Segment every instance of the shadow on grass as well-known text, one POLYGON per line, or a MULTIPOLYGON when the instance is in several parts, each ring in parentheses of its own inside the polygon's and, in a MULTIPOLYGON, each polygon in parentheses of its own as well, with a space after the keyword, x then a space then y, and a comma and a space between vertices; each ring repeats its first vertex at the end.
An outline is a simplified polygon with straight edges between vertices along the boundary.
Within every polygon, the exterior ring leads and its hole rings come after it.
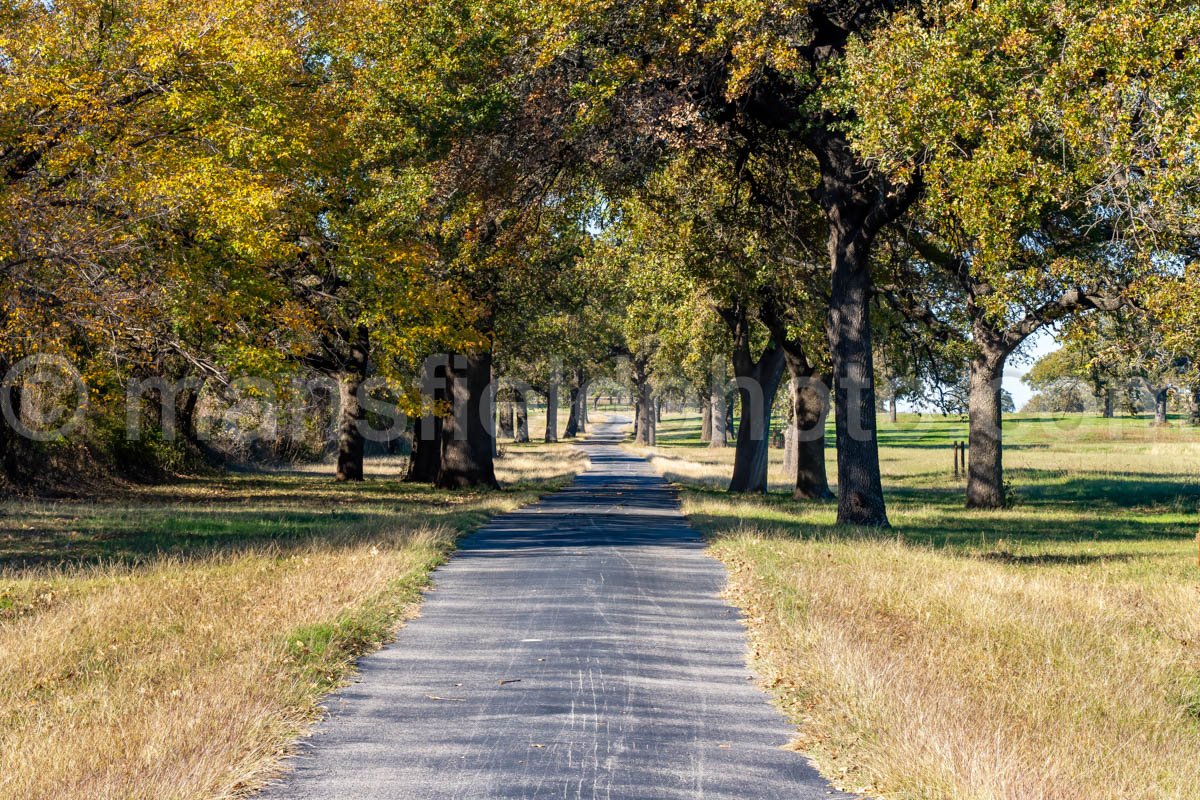
MULTIPOLYGON (((887 491, 892 528, 887 530, 863 529, 837 525, 835 504, 795 501, 788 494, 773 492, 764 496, 732 496, 720 489, 683 482, 688 492, 699 501, 710 500, 721 508, 718 512, 703 506, 689 516, 694 524, 709 535, 738 530, 745 526, 805 539, 824 538, 886 540, 901 539, 909 543, 958 549, 978 555, 993 550, 1000 540, 1017 546, 1047 543, 1078 543, 1193 540, 1200 520, 1195 494, 1181 500, 1181 491, 1194 492, 1196 488, 1176 481, 1130 480, 1115 488, 1112 477, 1090 479, 1076 478, 1069 481, 1077 495, 1063 500, 1058 495, 1058 486, 1045 487, 1049 500, 1041 504, 1034 502, 1008 509, 986 512, 971 512, 962 507, 961 489, 904 489, 887 491)), ((1011 563, 1039 564, 1033 557, 1014 556, 1011 563)), ((1043 564, 1051 563, 1052 555, 1043 564)))
POLYGON ((1113 560, 1155 557, 1163 553, 1142 553, 1124 556, 1023 556, 994 551, 1000 541, 1016 546, 1052 543, 1073 543, 1189 541, 1195 536, 1196 519, 1156 521, 1096 516, 1066 519, 1005 518, 1003 511, 992 516, 932 514, 921 520, 909 519, 901 509, 894 509, 892 516, 893 528, 888 530, 863 529, 836 525, 834 511, 788 518, 775 514, 759 516, 743 506, 737 511, 726 514, 700 512, 689 515, 689 519, 708 535, 719 535, 750 526, 770 535, 782 535, 790 538, 886 541, 900 539, 908 543, 956 550, 974 557, 987 557, 1021 565, 1083 563, 1088 560, 1113 560))
POLYGON ((499 491, 473 490, 451 492, 397 481, 371 481, 356 485, 332 483, 326 476, 260 475, 219 480, 189 480, 101 503, 37 503, 0 505, 0 570, 19 570, 38 567, 81 567, 94 564, 141 565, 163 558, 196 559, 268 546, 287 552, 308 547, 378 540, 421 527, 443 527, 462 533, 484 524, 514 498, 526 502, 566 484, 566 479, 511 486, 499 491))
POLYGON ((1097 563, 1129 562, 1141 558, 1149 558, 1173 555, 1165 552, 1131 554, 1127 553, 1121 554, 1018 554, 996 551, 978 553, 975 557, 988 561, 1019 566, 1081 566, 1097 563))
POLYGON ((1166 506, 1173 509, 1195 511, 1200 505, 1200 485, 1183 475, 1169 475, 1141 472, 1125 472, 1118 474, 1083 474, 1058 471, 1022 469, 1009 471, 1017 488, 1017 502, 1022 505, 1045 507, 1068 507, 1081 506, 1092 508, 1099 506, 1116 509, 1131 509, 1166 506))
MULTIPOLYGON (((1101 473, 1082 473, 1063 470, 1043 470, 1020 468, 1006 470, 1006 476, 1013 486, 1011 498, 1015 508, 1039 508, 1088 511, 1100 509, 1173 511, 1190 512, 1200 510, 1200 486, 1189 475, 1143 472, 1101 473)), ((949 483, 944 471, 910 474, 902 479, 916 485, 889 486, 886 491, 887 497, 904 504, 931 504, 948 507, 961 506, 965 497, 965 478, 958 484, 949 483)))

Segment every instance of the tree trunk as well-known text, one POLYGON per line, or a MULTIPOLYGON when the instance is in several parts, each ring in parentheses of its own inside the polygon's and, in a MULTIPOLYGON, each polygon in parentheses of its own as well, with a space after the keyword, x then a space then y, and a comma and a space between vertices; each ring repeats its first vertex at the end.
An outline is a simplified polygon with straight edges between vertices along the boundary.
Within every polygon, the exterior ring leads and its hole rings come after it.
POLYGON ((544 443, 558 443, 558 381, 556 375, 551 377, 546 392, 546 418, 544 443))
POLYGON ((656 445, 656 430, 655 403, 651 385, 648 378, 644 374, 635 378, 637 395, 637 412, 635 442, 640 445, 651 446, 656 445))
POLYGON ((430 358, 425 362, 422 383, 423 402, 429 403, 430 408, 425 414, 414 421, 409 464, 405 478, 405 482, 430 483, 436 481, 441 465, 441 442, 443 419, 435 414, 436 406, 447 398, 444 383, 446 370, 445 365, 430 358))
POLYGON ((588 401, 587 401, 589 381, 585 372, 582 369, 577 372, 578 396, 578 433, 586 433, 588 423, 590 422, 588 410, 588 401))
POLYGON ((340 406, 337 446, 336 480, 341 481, 362 481, 364 477, 364 443, 363 422, 365 418, 365 410, 361 402, 360 390, 366 374, 369 351, 368 333, 365 326, 358 326, 345 368, 338 377, 340 406))
POLYGON ((1169 387, 1162 387, 1154 390, 1155 414, 1155 419, 1154 424, 1157 426, 1165 426, 1168 422, 1168 411, 1169 387))
POLYGON ((336 477, 337 481, 361 481, 364 477, 363 470, 364 440, 360 426, 365 416, 358 395, 362 382, 361 376, 352 372, 345 372, 338 375, 340 410, 337 443, 337 456, 336 477))
POLYGON ((894 394, 889 398, 888 405, 889 421, 894 424, 898 422, 898 403, 894 394))
POLYGON ((720 311, 733 339, 732 360, 737 387, 737 394, 741 410, 735 447, 733 471, 728 489, 732 493, 766 493, 768 486, 768 467, 770 443, 770 424, 773 406, 785 365, 785 353, 776 330, 772 330, 772 338, 756 361, 751 354, 751 324, 744 308, 738 307, 720 311))
POLYGON ((441 444, 442 418, 434 416, 415 419, 411 448, 410 459, 405 479, 408 482, 433 483, 437 478, 441 463, 441 444))
POLYGON ((735 358, 735 374, 738 379, 738 392, 741 410, 735 447, 733 472, 728 489, 730 493, 765 493, 768 488, 768 470, 770 443, 770 423, 774 401, 784 370, 784 353, 773 341, 756 362, 749 362, 748 350, 744 359, 735 358))
POLYGON ((512 400, 506 400, 500 403, 498 419, 499 437, 511 439, 514 438, 514 404, 512 400))
POLYGON ((869 250, 872 238, 861 220, 839 220, 840 208, 831 213, 831 233, 829 246, 832 266, 831 294, 826 326, 835 377, 835 423, 838 469, 838 523, 884 527, 889 525, 882 488, 875 422, 876 406, 873 378, 874 374, 869 307, 872 288, 869 260, 869 250))
POLYGON ((725 448, 727 444, 727 430, 728 420, 724 388, 714 386, 710 394, 708 408, 711 419, 711 436, 709 442, 710 448, 725 448))
POLYGON ((452 413, 443 421, 441 443, 441 465, 435 484, 441 488, 487 487, 499 488, 494 467, 493 393, 491 379, 492 354, 490 350, 482 350, 453 358, 447 371, 447 391, 452 407, 452 413))
POLYGON ((580 390, 578 386, 571 386, 569 393, 569 413, 568 420, 564 429, 563 438, 570 439, 576 438, 579 432, 580 424, 580 390))
POLYGON ((712 407, 708 397, 701 395, 699 405, 700 405, 702 422, 701 441, 707 443, 711 443, 713 436, 713 418, 712 407))
POLYGON ((203 377, 186 377, 177 384, 180 388, 175 407, 175 416, 171 426, 172 432, 182 436, 186 442, 198 448, 203 449, 197 425, 197 412, 201 393, 208 378, 203 377))
POLYGON ((732 441, 736 442, 738 432, 734 425, 735 411, 738 404, 736 392, 731 392, 725 396, 725 403, 726 423, 725 428, 728 438, 732 441))
POLYGON ((208 379, 201 376, 192 380, 184 380, 176 416, 175 430, 182 435, 185 441, 198 452, 201 457, 208 463, 215 466, 222 464, 223 455, 207 441, 209 437, 200 431, 197 417, 201 394, 208 379))
POLYGON ((789 383, 792 412, 785 443, 790 452, 785 457, 787 473, 795 477, 793 493, 795 499, 811 499, 828 500, 834 497, 828 483, 825 455, 825 425, 829 407, 828 381, 823 384, 814 384, 811 368, 797 364, 789 356, 788 364, 792 379, 789 383))
POLYGON ((1189 424, 1192 426, 1200 426, 1200 386, 1193 386, 1191 393, 1191 399, 1189 413, 1189 424))
MULTIPOLYGON (((14 380, 5 387, 0 386, 0 391, 6 392, 3 400, 7 405, 0 421, 0 452, 2 452, 4 473, 9 482, 18 484, 27 481, 35 470, 31 469, 28 456, 30 449, 20 431, 21 421, 22 393, 19 381, 14 380)), ((7 359, 0 357, 0 379, 9 373, 11 366, 7 359)))
POLYGON ((519 443, 529 443, 530 437, 528 419, 528 408, 527 397, 525 391, 520 389, 514 389, 515 422, 514 427, 514 442, 519 443))
POLYGON ((1001 377, 1006 357, 1001 351, 986 351, 972 359, 970 368, 968 477, 966 506, 973 509, 1001 509, 1006 503, 1002 455, 1002 424, 1001 377))
POLYGON ((1110 419, 1114 418, 1115 396, 1115 390, 1110 387, 1106 387, 1103 393, 1103 418, 1110 419))

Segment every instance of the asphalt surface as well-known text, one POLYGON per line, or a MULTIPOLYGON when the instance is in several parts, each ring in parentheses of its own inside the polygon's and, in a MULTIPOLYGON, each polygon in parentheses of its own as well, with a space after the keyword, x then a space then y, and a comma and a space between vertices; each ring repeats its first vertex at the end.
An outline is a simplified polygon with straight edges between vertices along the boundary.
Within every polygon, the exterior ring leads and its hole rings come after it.
POLYGON ((838 797, 799 754, 783 749, 793 731, 746 670, 746 639, 736 611, 718 597, 726 575, 679 512, 675 494, 643 459, 617 448, 618 426, 605 426, 586 444, 593 467, 568 488, 523 511, 503 515, 464 541, 454 559, 438 570, 419 617, 405 625, 394 644, 363 660, 358 681, 329 698, 330 713, 289 764, 290 771, 263 798, 385 800, 596 798, 667 800, 675 798, 804 799, 838 797))

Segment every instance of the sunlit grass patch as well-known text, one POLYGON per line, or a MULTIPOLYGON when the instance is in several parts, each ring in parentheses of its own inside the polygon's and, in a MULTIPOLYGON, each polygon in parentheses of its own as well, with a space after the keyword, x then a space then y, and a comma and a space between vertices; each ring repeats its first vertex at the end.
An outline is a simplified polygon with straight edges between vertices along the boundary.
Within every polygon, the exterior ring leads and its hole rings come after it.
POLYGON ((506 491, 443 492, 384 476, 357 486, 335 484, 326 475, 289 473, 238 475, 146 489, 101 503, 5 503, 0 510, 0 798, 203 798, 235 796, 262 781, 315 716, 321 696, 344 680, 357 657, 387 640, 400 622, 413 612, 431 570, 446 558, 457 536, 562 484, 587 461, 567 445, 506 455, 498 463, 506 491))
MULTIPOLYGON (((884 441, 881 450, 892 531, 838 528, 832 504, 798 503, 782 492, 756 497, 729 496, 719 488, 728 478, 731 452, 666 445, 653 451, 657 468, 684 486, 684 512, 712 539, 712 552, 730 568, 730 596, 746 613, 755 664, 798 729, 797 746, 814 756, 824 772, 843 786, 890 798, 1123 800, 1200 797, 1200 574, 1197 563, 1199 431, 1180 427, 1147 431, 1145 421, 1078 421, 1089 436, 1065 438, 1052 421, 1026 420, 1007 426, 1018 446, 1006 454, 1017 502, 1010 510, 967 512, 946 443, 966 436, 949 421, 906 422, 934 429, 884 441)), ((696 424, 686 419, 673 424, 684 432, 696 424)))

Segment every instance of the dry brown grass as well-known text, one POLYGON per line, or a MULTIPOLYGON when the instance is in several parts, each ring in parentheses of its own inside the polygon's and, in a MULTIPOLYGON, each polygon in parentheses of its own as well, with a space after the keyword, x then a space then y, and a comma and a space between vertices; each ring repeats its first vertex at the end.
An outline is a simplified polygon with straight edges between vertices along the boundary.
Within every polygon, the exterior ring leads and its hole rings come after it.
POLYGON ((529 480, 559 478, 582 467, 580 456, 563 446, 503 458, 503 479, 526 481, 515 491, 450 494, 383 481, 343 488, 320 478, 296 475, 237 478, 172 488, 101 505, 6 504, 0 558, 8 550, 12 566, 0 575, 0 797, 25 800, 75 798, 221 798, 238 796, 270 775, 278 759, 316 716, 321 696, 344 679, 357 656, 381 643, 415 607, 430 570, 444 558, 458 532, 533 499, 540 489, 529 480), (57 563, 56 554, 84 558, 77 563, 57 563))
MULTIPOLYGON (((498 444, 499 457, 496 462, 497 477, 503 485, 524 484, 544 482, 579 471, 586 463, 586 455, 584 451, 568 446, 566 442, 547 444, 537 441, 519 444, 509 441, 498 444)), ((406 456, 382 456, 367 460, 367 478, 387 480, 402 480, 407 471, 408 461, 406 456)), ((332 464, 314 463, 290 467, 282 472, 299 474, 326 475, 332 474, 332 464)))
POLYGON ((1033 421, 1018 429, 1010 455, 1019 503, 1013 509, 982 513, 962 509, 962 485, 948 476, 946 442, 960 435, 956 430, 932 431, 917 441, 892 439, 881 450, 894 530, 882 535, 837 528, 831 505, 795 503, 785 495, 737 498, 715 489, 728 479, 728 453, 691 447, 686 423, 678 423, 679 438, 656 451, 656 466, 684 485, 684 511, 712 537, 712 552, 731 569, 730 597, 745 610, 755 664, 797 726, 798 743, 840 786, 886 798, 972 800, 1182 800, 1200 797, 1200 582, 1196 571, 1197 487, 1200 457, 1195 429, 1155 430, 1135 421, 1083 424, 1079 437, 1065 437, 1057 424, 1040 429, 1033 421))
MULTIPOLYGON (((1129 575, 1125 565, 1030 569, 919 547, 897 540, 803 540, 747 530, 716 542, 714 552, 731 568, 731 596, 747 612, 756 663, 800 728, 799 747, 814 754, 824 771, 845 786, 895 798, 1114 800, 1200 797, 1200 606, 1195 577, 1174 569, 1154 580, 1129 575)), ((1179 546, 1176 561, 1190 548, 1179 546)))
MULTIPOLYGON (((400 532, 393 536, 282 553, 269 548, 191 563, 172 559, 137 571, 91 568, 88 575, 54 580, 62 599, 3 627, 4 657, 0 665, 0 696, 3 700, 4 769, 0 776, 0 795, 16 798, 181 798, 230 796, 261 774, 311 717, 313 700, 329 685, 325 675, 312 674, 305 647, 344 648, 348 659, 365 643, 349 641, 357 632, 331 630, 323 643, 304 642, 304 630, 323 625, 353 629, 355 616, 386 608, 398 619, 427 573, 446 551, 451 535, 443 529, 400 532)), ((336 679, 344 665, 336 658, 322 666, 336 679)))

